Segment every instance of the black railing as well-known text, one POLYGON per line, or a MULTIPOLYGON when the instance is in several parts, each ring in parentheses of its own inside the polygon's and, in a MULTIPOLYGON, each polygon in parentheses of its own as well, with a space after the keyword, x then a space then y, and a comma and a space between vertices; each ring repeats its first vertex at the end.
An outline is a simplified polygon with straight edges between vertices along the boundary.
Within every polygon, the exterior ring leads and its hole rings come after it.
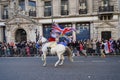
POLYGON ((113 12, 114 10, 114 6, 99 6, 99 12, 113 12))
POLYGON ((8 15, 4 15, 3 14, 2 19, 8 19, 8 15))
POLYGON ((80 9, 79 12, 79 14, 87 14, 87 9, 80 9))
POLYGON ((68 15, 69 13, 69 11, 67 10, 61 10, 61 15, 68 15))
POLYGON ((29 16, 37 17, 36 16, 36 11, 29 11, 29 16))

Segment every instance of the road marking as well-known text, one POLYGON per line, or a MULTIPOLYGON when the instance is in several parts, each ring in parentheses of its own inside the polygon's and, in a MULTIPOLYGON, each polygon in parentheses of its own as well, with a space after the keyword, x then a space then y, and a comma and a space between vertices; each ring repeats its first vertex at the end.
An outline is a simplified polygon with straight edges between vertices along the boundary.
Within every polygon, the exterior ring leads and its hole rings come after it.
POLYGON ((72 61, 75 62, 86 62, 84 61, 72 61))
POLYGON ((107 61, 101 60, 92 60, 92 62, 105 62, 107 61))

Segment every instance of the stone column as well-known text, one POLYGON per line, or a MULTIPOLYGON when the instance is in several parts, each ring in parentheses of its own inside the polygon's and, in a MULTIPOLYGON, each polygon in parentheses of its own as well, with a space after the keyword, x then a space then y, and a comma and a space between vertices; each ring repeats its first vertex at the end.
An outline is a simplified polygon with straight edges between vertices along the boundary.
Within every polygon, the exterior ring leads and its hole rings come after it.
POLYGON ((91 14, 93 13, 93 0, 87 0, 87 5, 88 13, 91 14))
POLYGON ((12 41, 11 38, 11 31, 10 30, 6 30, 6 36, 7 34, 6 39, 7 43, 8 43, 12 41))
POLYGON ((30 35, 31 33, 30 40, 36 42, 36 32, 35 34, 36 30, 37 29, 31 29, 33 30, 29 31, 30 35))
POLYGON ((43 28, 42 24, 38 26, 38 28, 40 36, 43 35, 43 28))
POLYGON ((69 0, 69 15, 75 15, 76 14, 77 4, 77 0, 71 1, 73 0, 69 0))
POLYGON ((76 0, 76 15, 79 15, 79 0, 76 0))
POLYGON ((93 39, 94 39, 95 33, 94 23, 91 22, 90 25, 90 38, 93 39))
POLYGON ((28 0, 25 0, 25 11, 27 12, 27 16, 29 12, 29 4, 28 0))
POLYGON ((60 4, 60 0, 53 0, 52 5, 52 9, 53 13, 52 11, 53 15, 54 16, 59 16, 60 14, 60 6, 61 8, 60 4))
POLYGON ((120 0, 118 0, 118 5, 119 11, 120 13, 120 0))
MULTIPOLYGON (((73 41, 76 41, 76 34, 73 30, 72 37, 73 35, 73 41)), ((76 23, 72 23, 72 27, 76 29, 76 23)))
POLYGON ((118 10, 119 8, 118 13, 119 11, 118 18, 118 38, 120 38, 120 0, 118 0, 118 10))
POLYGON ((44 17, 44 1, 43 0, 39 1, 41 0, 37 1, 39 2, 39 5, 37 5, 38 15, 38 17, 44 17), (39 10, 38 11, 38 9, 39 9, 39 10))
POLYGON ((0 26, 0 34, 1 32, 0 37, 0 41, 3 41, 3 27, 0 26))
POLYGON ((117 26, 118 30, 117 28, 118 32, 118 38, 120 38, 120 15, 119 17, 118 21, 119 19, 118 24, 118 28, 117 26))
POLYGON ((40 0, 37 0, 36 3, 36 13, 37 17, 40 17, 40 12, 41 14, 40 9, 40 3, 41 5, 40 0))
POLYGON ((0 4, 0 19, 2 19, 2 8, 0 4))
POLYGON ((14 10, 14 2, 11 1, 9 7, 11 9, 8 9, 9 18, 11 18, 13 16, 14 10))

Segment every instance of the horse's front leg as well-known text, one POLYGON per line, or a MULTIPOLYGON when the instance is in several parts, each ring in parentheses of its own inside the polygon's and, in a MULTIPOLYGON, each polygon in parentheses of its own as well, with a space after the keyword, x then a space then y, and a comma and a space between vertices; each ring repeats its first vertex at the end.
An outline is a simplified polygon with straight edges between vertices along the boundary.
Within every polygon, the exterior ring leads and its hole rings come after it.
POLYGON ((46 54, 44 53, 43 52, 42 59, 44 61, 43 66, 46 66, 46 54))

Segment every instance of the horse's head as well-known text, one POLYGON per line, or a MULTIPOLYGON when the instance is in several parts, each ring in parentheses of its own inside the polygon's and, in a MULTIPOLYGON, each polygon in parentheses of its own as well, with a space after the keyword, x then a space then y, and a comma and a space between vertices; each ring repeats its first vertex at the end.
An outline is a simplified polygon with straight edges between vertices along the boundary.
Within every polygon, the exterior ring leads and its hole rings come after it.
POLYGON ((40 37, 38 41, 40 44, 44 43, 48 41, 45 37, 41 36, 40 37))

